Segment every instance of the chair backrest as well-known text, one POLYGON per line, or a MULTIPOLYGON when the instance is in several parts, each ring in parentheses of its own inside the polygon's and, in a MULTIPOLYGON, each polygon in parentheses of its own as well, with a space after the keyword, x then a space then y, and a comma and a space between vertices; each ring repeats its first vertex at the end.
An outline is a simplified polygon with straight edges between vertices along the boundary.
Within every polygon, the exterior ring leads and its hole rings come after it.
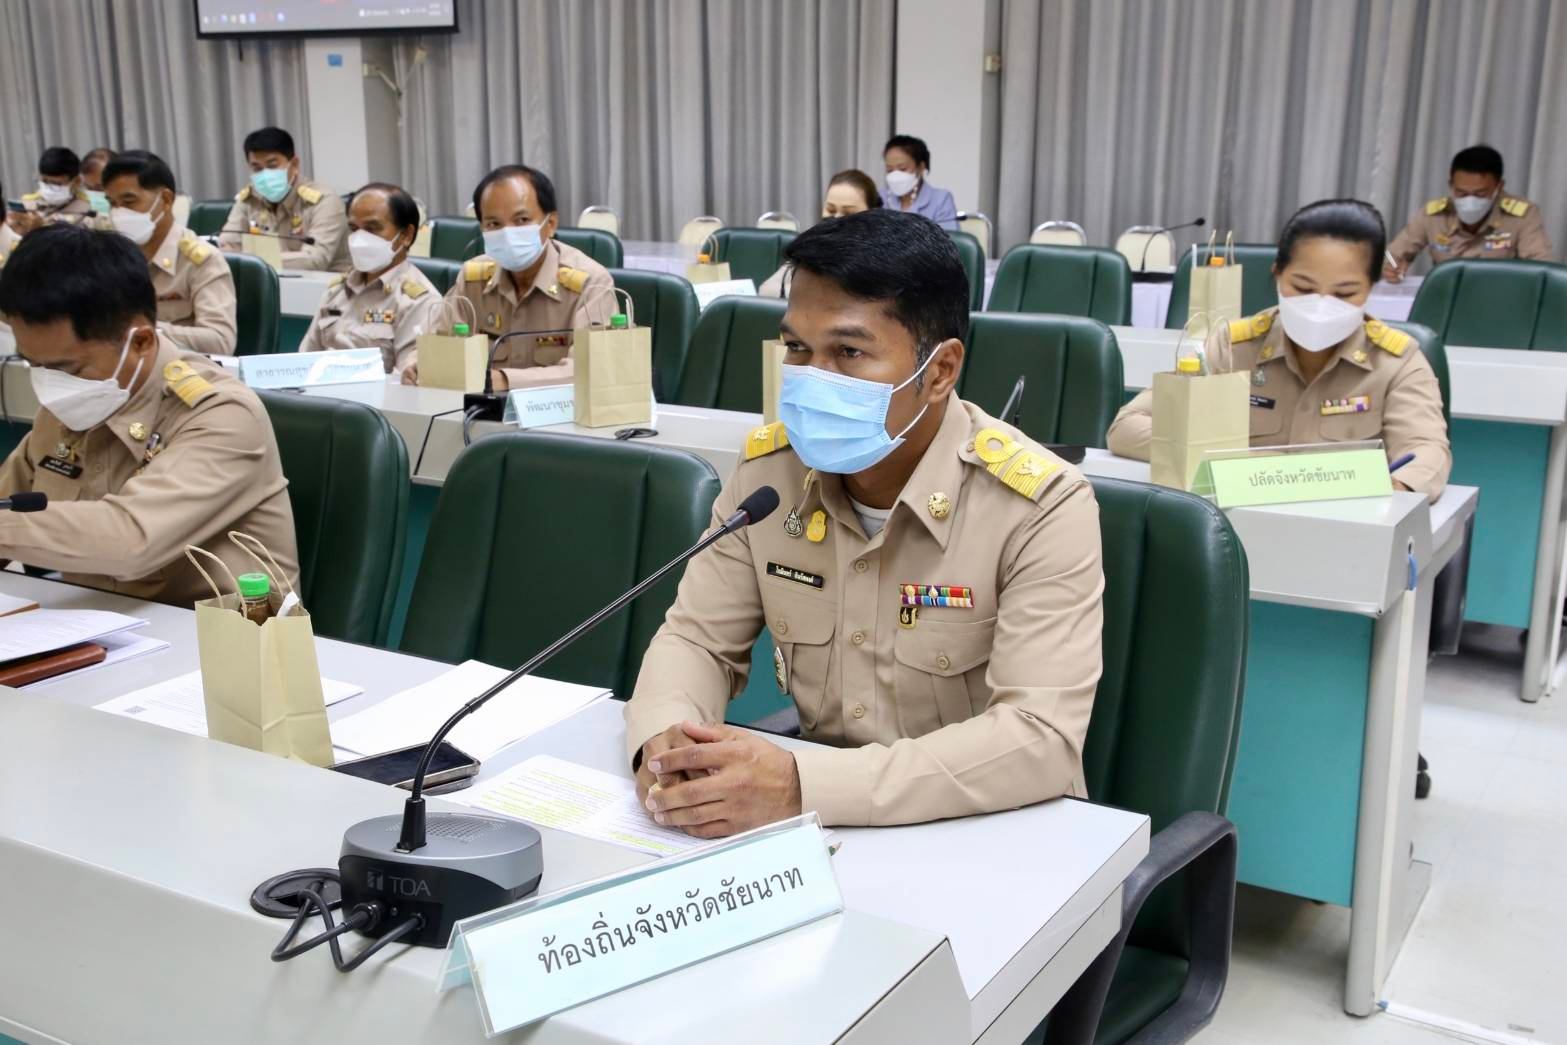
MULTIPOLYGON (((449 473, 433 515, 412 594, 401 644, 405 651, 449 662, 477 659, 499 667, 514 668, 700 538, 708 523, 720 482, 711 465, 687 451, 629 441, 525 432, 488 435, 462 452, 449 473)), ((677 571, 548 663, 547 677, 611 688, 620 697, 629 697, 648 644, 673 601, 681 571, 677 571)))
POLYGON ((186 225, 190 230, 201 236, 217 235, 222 229, 235 203, 231 199, 195 201, 191 203, 186 225))
POLYGON ((1117 240, 1115 247, 1127 260, 1133 271, 1156 271, 1168 271, 1175 263, 1175 240, 1171 233, 1157 226, 1133 226, 1124 231, 1117 240))
POLYGON ((1014 313, 979 312, 971 314, 964 368, 958 388, 960 395, 996 417, 1004 409, 1020 375, 1026 381, 1016 425, 1038 441, 1104 447, 1106 433, 1125 397, 1122 358, 1114 335, 1104 323, 1084 317, 1014 313))
POLYGON ((987 307, 990 311, 1039 312, 1088 316, 1110 325, 1128 325, 1131 312, 1131 270, 1124 257, 1116 251, 1092 247, 1063 247, 1022 244, 1009 250, 999 266, 987 307))
POLYGON ((361 403, 262 390, 258 394, 269 415, 276 437, 293 512, 299 556, 301 597, 310 611, 314 633, 361 644, 385 643, 403 565, 409 494, 409 461, 403 439, 380 412, 361 403))
POLYGON ((1567 351, 1567 266, 1546 262, 1515 260, 1458 260, 1439 264, 1425 278, 1418 291, 1409 318, 1434 330, 1446 345, 1474 347, 1567 351))
POLYGON ((610 233, 618 238, 620 230, 618 214, 610 207, 603 205, 592 205, 583 209, 578 218, 578 227, 588 229, 599 229, 610 233))
POLYGON ((458 262, 462 262, 483 252, 483 242, 480 223, 473 218, 447 216, 430 219, 431 229, 430 253, 431 257, 458 262))
POLYGON ((984 298, 985 268, 986 257, 982 243, 968 232, 961 230, 948 230, 948 234, 957 248, 969 283, 969 306, 972 312, 983 308, 984 298))
POLYGON ((796 234, 786 230, 751 228, 725 228, 713 232, 712 261, 729 263, 731 276, 735 279, 751 279, 759 288, 783 263, 783 250, 796 234))
POLYGON ((701 248, 713 233, 724 227, 724 223, 722 219, 712 216, 701 216, 689 220, 683 227, 677 240, 681 245, 701 248))
POLYGON ((756 220, 756 227, 760 229, 784 230, 796 233, 799 229, 798 220, 791 213, 784 211, 767 211, 756 220))
MULTIPOLYGON (((1085 779, 1092 801, 1149 814, 1154 833, 1189 811, 1223 812, 1227 800, 1241 720, 1249 626, 1249 577, 1246 553, 1223 512, 1199 496, 1152 485, 1098 477, 1091 479, 1099 507, 1104 575, 1103 667, 1084 750, 1085 779)), ((1186 911, 1164 887, 1138 919, 1131 941, 1178 953, 1183 950, 1186 911)))
POLYGON ((1449 368, 1443 338, 1430 328, 1418 322, 1389 322, 1385 325, 1406 333, 1413 337, 1435 373, 1439 384, 1444 420, 1451 422, 1451 400, 1449 368))
POLYGON ((1032 231, 1029 242, 1034 244, 1060 246, 1087 246, 1086 232, 1080 224, 1071 221, 1053 219, 1037 225, 1032 231))
POLYGON ((444 296, 456 282, 461 271, 462 266, 460 262, 434 257, 410 257, 409 259, 419 271, 429 279, 439 293, 444 296))
MULTIPOLYGON (((1234 262, 1242 266, 1242 316, 1249 316, 1278 304, 1276 282, 1272 269, 1278 247, 1268 244, 1234 244, 1234 262)), ((1165 320, 1167 328, 1182 328, 1188 320, 1190 293, 1191 251, 1185 251, 1177 263, 1165 320)), ((1206 264, 1207 254, 1204 248, 1202 258, 1206 264)))
POLYGON ((280 286, 278 273, 267 262, 256 256, 230 252, 223 252, 234 282, 236 294, 236 321, 237 333, 235 351, 237 355, 273 354, 279 351, 280 303, 280 286))
POLYGON ((981 212, 959 212, 957 216, 958 220, 959 230, 973 236, 980 245, 983 259, 992 256, 992 247, 994 242, 993 227, 990 217, 981 212))
POLYGON ((684 277, 662 272, 616 268, 609 271, 615 285, 630 295, 636 324, 651 328, 654 390, 659 402, 668 402, 678 389, 687 358, 689 346, 700 315, 700 308, 692 285, 684 277))
POLYGON ((624 260, 623 245, 617 235, 601 229, 587 228, 557 227, 554 235, 557 240, 584 252, 606 268, 618 268, 623 266, 624 260))
POLYGON ((719 298, 703 310, 695 326, 674 402, 684 405, 752 412, 762 411, 762 340, 776 339, 788 303, 782 299, 729 296, 719 298))

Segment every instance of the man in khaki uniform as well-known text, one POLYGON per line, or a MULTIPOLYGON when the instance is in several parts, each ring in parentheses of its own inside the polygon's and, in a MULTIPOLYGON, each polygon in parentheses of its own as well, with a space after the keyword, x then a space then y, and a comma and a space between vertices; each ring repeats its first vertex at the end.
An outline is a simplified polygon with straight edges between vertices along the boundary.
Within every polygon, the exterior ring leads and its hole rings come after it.
POLYGON ((1495 149, 1480 144, 1460 151, 1451 162, 1450 195, 1429 201, 1417 212, 1388 248, 1393 260, 1384 265, 1383 278, 1391 283, 1401 281, 1410 264, 1424 250, 1429 248, 1434 264, 1456 259, 1496 259, 1555 260, 1538 206, 1527 200, 1504 194, 1503 159, 1495 149))
POLYGON ((16 234, 23 235, 37 228, 56 223, 76 224, 90 220, 93 216, 92 206, 81 184, 81 161, 72 150, 62 147, 48 147, 41 154, 38 167, 39 177, 37 189, 20 197, 25 210, 21 212, 7 212, 7 222, 16 234))
POLYGON ((665 623, 650 645, 625 715, 628 750, 645 803, 658 821, 703 837, 730 834, 811 810, 833 825, 899 824, 1006 809, 1064 795, 1086 796, 1081 754, 1100 671, 1103 582, 1097 509, 1091 488, 1075 468, 955 395, 967 325, 968 284, 956 248, 934 222, 882 209, 821 223, 800 235, 785 251, 795 271, 782 334, 788 348, 778 423, 755 430, 713 510, 717 524, 754 490, 771 485, 782 499, 779 511, 691 560, 665 623), (804 735, 824 745, 794 754, 722 722, 727 702, 745 687, 753 642, 764 625, 773 633, 775 681, 797 706, 804 735))
MULTIPOLYGON (((554 187, 546 175, 529 167, 512 165, 490 171, 475 191, 474 204, 484 231, 485 253, 465 263, 460 277, 446 296, 450 302, 465 297, 473 307, 478 331, 490 336, 493 352, 492 383, 495 390, 565 383, 573 381, 572 330, 578 326, 605 322, 618 308, 609 272, 582 251, 553 239, 558 217, 554 187), (498 342, 506 334, 518 334, 498 342)), ((405 380, 416 381, 418 373, 405 371, 405 380)))
POLYGON ((67 581, 184 607, 212 593, 183 553, 187 544, 199 545, 217 555, 237 574, 255 566, 226 536, 231 529, 251 534, 265 544, 292 581, 296 580, 298 555, 291 509, 271 424, 255 393, 212 363, 183 351, 155 330, 156 301, 145 260, 126 239, 60 226, 30 234, 0 274, 0 316, 13 327, 20 353, 32 364, 31 376, 41 407, 32 430, 0 468, 0 496, 27 489, 48 493, 50 506, 37 514, 0 513, 0 557, 64 572, 67 581))
POLYGON ((244 233, 277 235, 284 268, 344 272, 349 269, 346 248, 346 216, 342 200, 329 189, 303 177, 291 134, 270 126, 249 134, 243 147, 252 172, 250 182, 236 197, 218 243, 225 250, 240 251, 244 233))
POLYGON ((176 185, 173 173, 164 161, 149 152, 133 150, 118 155, 104 167, 104 182, 111 207, 109 217, 114 229, 138 245, 147 260, 157 298, 159 330, 183 349, 211 355, 232 355, 235 351, 237 300, 232 274, 222 254, 179 223, 175 216, 176 185))

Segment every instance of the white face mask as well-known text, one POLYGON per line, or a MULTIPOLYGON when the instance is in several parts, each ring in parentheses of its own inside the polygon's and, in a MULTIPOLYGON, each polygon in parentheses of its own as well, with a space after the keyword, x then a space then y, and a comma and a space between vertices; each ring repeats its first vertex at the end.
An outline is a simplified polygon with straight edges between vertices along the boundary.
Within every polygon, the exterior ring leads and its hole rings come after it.
POLYGON ((37 191, 41 201, 48 206, 59 206, 71 201, 73 194, 69 185, 59 185, 39 180, 37 187, 37 191))
POLYGON ((1311 352, 1321 352, 1343 342, 1365 321, 1362 308, 1335 297, 1315 293, 1286 296, 1279 291, 1280 317, 1286 334, 1300 349, 1311 352))
POLYGON ((1494 203, 1494 196, 1460 196, 1453 199, 1455 210, 1461 222, 1467 225, 1476 225, 1489 213, 1494 203))
POLYGON ((897 197, 905 196, 914 190, 919 181, 919 175, 912 172, 895 170, 887 172, 885 180, 888 189, 897 197))
MULTIPOLYGON (((40 367, 31 367, 31 380, 35 395, 41 407, 49 411, 68 429, 75 432, 85 432, 103 423, 123 406, 130 397, 129 389, 120 387, 117 378, 128 354, 131 340, 139 328, 133 328, 127 333, 113 377, 102 380, 86 379, 57 370, 40 367)), ((134 385, 143 363, 139 359, 129 384, 134 385)))
POLYGON ((141 212, 131 208, 113 207, 109 212, 110 220, 115 230, 139 246, 147 243, 154 233, 157 222, 162 216, 156 218, 149 212, 141 212))
POLYGON ((377 272, 391 265, 396 253, 393 243, 371 232, 361 229, 351 233, 348 238, 348 247, 352 264, 357 271, 364 273, 377 272))

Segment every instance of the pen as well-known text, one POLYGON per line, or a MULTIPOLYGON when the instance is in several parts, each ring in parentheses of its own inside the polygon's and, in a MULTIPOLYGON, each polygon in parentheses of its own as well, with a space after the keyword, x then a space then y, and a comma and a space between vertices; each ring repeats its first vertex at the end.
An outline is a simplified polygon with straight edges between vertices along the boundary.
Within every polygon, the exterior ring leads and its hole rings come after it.
POLYGON ((1397 272, 1400 268, 1400 264, 1396 258, 1391 254, 1390 250, 1385 250, 1384 253, 1388 264, 1397 272))
POLYGON ((1389 472, 1392 473, 1397 471, 1415 459, 1416 455, 1413 453, 1406 453, 1397 458, 1389 464, 1389 472))

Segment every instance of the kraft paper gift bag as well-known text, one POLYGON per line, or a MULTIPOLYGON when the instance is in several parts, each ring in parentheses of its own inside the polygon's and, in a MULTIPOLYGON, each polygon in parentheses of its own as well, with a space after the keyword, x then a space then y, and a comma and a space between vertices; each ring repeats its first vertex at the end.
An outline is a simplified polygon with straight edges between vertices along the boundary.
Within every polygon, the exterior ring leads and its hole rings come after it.
POLYGON ((613 316, 609 325, 596 324, 574 330, 574 416, 576 424, 591 428, 647 424, 651 421, 652 394, 651 328, 636 326, 631 300, 624 290, 613 289, 625 299, 625 314, 613 316))
POLYGON ((703 245, 695 263, 687 266, 687 280, 693 284, 713 282, 728 281, 732 278, 729 263, 713 261, 713 252, 716 246, 715 241, 710 237, 703 245))
POLYGON ((282 249, 280 241, 277 237, 244 233, 241 237, 241 252, 261 258, 275 270, 279 272, 283 271, 282 249))
POLYGON ((442 322, 439 330, 420 335, 415 342, 419 386, 475 393, 483 391, 490 350, 489 338, 481 333, 474 333, 477 325, 472 302, 464 296, 443 303, 442 322))
POLYGON ((286 575, 261 543, 249 535, 231 531, 228 536, 272 578, 271 604, 275 615, 288 600, 294 608, 287 616, 275 616, 258 625, 242 613, 237 579, 219 557, 196 546, 186 546, 186 556, 211 585, 215 597, 195 603, 199 657, 209 738, 327 768, 334 762, 311 621, 286 575), (232 585, 232 593, 224 593, 196 557, 201 555, 217 563, 232 585), (267 556, 264 563, 251 546, 267 556))
POLYGON ((1157 484, 1189 491, 1204 455, 1212 451, 1242 449, 1249 447, 1250 376, 1244 371, 1195 375, 1179 373, 1156 373, 1153 378, 1150 478, 1157 484))
POLYGON ((778 407, 782 378, 782 367, 786 352, 785 344, 780 339, 764 340, 761 345, 762 356, 763 416, 765 424, 772 424, 778 420, 778 407))
POLYGON ((1216 231, 1210 238, 1206 257, 1193 245, 1193 263, 1190 270, 1188 318, 1187 325, 1200 337, 1205 337, 1214 326, 1241 318, 1243 311, 1243 268, 1234 262, 1233 233, 1228 234, 1223 252, 1215 249, 1216 231))

